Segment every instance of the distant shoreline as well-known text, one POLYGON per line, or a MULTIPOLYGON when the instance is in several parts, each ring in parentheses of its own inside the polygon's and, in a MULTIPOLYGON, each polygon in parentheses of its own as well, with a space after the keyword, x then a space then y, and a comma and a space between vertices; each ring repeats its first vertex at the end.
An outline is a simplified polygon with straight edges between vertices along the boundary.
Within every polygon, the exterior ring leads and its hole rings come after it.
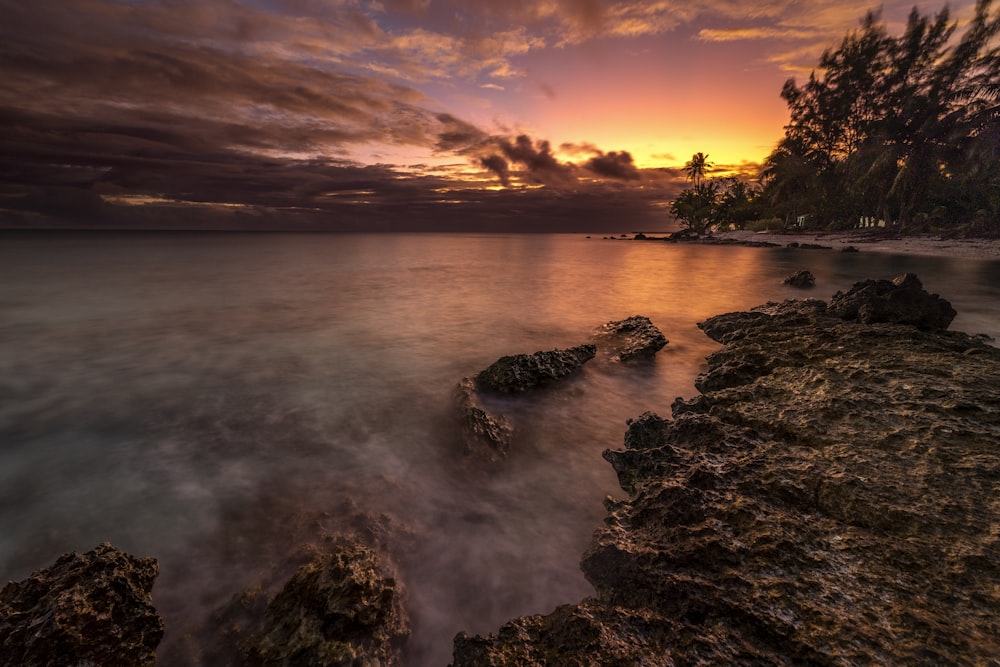
POLYGON ((736 242, 768 242, 786 246, 791 243, 824 245, 840 252, 850 245, 862 252, 877 252, 914 255, 989 260, 1000 260, 1000 239, 946 239, 934 234, 927 234, 890 238, 864 231, 803 233, 734 231, 713 234, 714 238, 736 242))

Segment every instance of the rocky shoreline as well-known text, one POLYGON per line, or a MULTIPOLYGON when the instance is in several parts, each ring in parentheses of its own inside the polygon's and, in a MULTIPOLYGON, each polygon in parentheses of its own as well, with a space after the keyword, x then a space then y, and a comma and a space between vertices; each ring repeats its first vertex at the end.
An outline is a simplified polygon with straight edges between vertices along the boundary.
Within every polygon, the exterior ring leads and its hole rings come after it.
MULTIPOLYGON (((489 636, 456 636, 453 667, 524 665, 792 665, 918 664, 991 665, 1000 653, 1000 388, 1000 350, 975 337, 946 330, 955 313, 947 301, 925 291, 915 275, 888 281, 865 281, 828 302, 812 299, 766 304, 750 311, 716 316, 698 325, 721 346, 696 382, 699 396, 674 402, 670 420, 649 411, 629 422, 622 449, 604 451, 627 497, 606 499, 607 516, 579 564, 597 594, 551 613, 514 619, 489 636)), ((297 665, 406 664, 405 585, 379 550, 347 536, 302 566, 272 599, 249 591, 217 616, 231 664, 297 665)), ((163 628, 150 603, 157 563, 103 545, 92 553, 63 556, 56 564, 0 591, 0 653, 17 656, 19 666, 49 664, 55 637, 64 663, 150 665, 163 628)), ((476 391, 522 391, 545 378, 558 378, 594 355, 588 346, 567 362, 565 350, 506 358, 459 387, 460 410, 476 408, 476 391)), ((642 319, 630 318, 594 332, 618 337, 617 358, 653 353, 667 341, 651 338, 642 319), (637 348, 629 336, 638 330, 653 347, 637 348)))
POLYGON ((627 665, 719 665, 994 664, 1000 652, 1000 391, 1000 351, 972 337, 942 330, 955 314, 946 302, 923 291, 913 275, 892 281, 867 281, 826 303, 818 300, 791 301, 709 319, 700 326, 724 347, 709 357, 709 369, 698 379, 699 397, 674 402, 671 421, 648 412, 629 424, 624 449, 605 451, 628 498, 606 500, 608 515, 580 563, 597 596, 546 615, 513 619, 492 636, 456 637, 454 667, 538 664, 627 665))
POLYGON ((636 240, 664 241, 673 240, 678 242, 714 245, 725 245, 770 248, 787 247, 808 250, 830 250, 846 252, 856 251, 971 259, 980 260, 1000 260, 1000 239, 969 238, 957 239, 934 234, 918 234, 903 236, 887 232, 883 229, 860 229, 852 231, 808 233, 785 230, 769 232, 736 231, 715 233, 709 236, 697 238, 682 234, 663 237, 636 235, 636 240))

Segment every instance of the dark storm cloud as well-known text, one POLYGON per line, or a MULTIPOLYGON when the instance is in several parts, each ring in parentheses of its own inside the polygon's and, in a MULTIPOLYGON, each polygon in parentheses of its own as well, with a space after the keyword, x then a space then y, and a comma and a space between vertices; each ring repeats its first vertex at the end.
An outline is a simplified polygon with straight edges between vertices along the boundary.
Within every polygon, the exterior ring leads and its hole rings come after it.
POLYGON ((510 180, 509 165, 506 159, 496 154, 492 154, 480 159, 480 163, 483 167, 497 175, 503 185, 510 186, 510 180))
POLYGON ((612 151, 605 154, 597 155, 586 162, 585 167, 597 175, 608 178, 622 180, 638 180, 641 176, 639 171, 634 164, 631 154, 626 151, 616 152, 612 151))
POLYGON ((441 151, 462 153, 473 147, 481 145, 489 139, 488 135, 480 129, 469 123, 446 113, 439 113, 436 117, 444 129, 439 133, 436 148, 441 151))
MULTIPOLYGON (((605 153, 591 143, 572 144, 567 142, 560 146, 560 151, 571 156, 576 160, 584 156, 591 156, 583 162, 561 162, 556 158, 548 141, 533 139, 527 135, 521 134, 514 139, 498 138, 494 140, 499 151, 480 158, 479 163, 485 168, 496 175, 505 186, 510 186, 512 166, 521 168, 516 171, 517 175, 529 183, 550 185, 556 188, 581 187, 580 177, 584 169, 600 179, 615 181, 635 181, 643 178, 643 174, 636 166, 630 153, 626 151, 612 151, 605 153)), ((668 182, 659 174, 651 172, 650 177, 651 182, 668 182)))
POLYGON ((513 142, 503 139, 499 141, 499 148, 509 161, 523 165, 525 174, 528 180, 537 183, 558 186, 571 184, 575 179, 572 165, 562 163, 553 155, 550 143, 546 140, 535 141, 527 135, 521 134, 513 142))

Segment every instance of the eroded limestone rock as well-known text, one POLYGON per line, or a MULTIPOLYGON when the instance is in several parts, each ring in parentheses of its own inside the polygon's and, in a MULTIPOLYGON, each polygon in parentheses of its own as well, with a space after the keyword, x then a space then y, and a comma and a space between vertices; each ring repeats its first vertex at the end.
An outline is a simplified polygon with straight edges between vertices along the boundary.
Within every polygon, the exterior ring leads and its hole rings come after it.
POLYGON ((601 345, 610 349, 611 355, 616 359, 625 362, 635 359, 650 359, 669 342, 661 331, 647 317, 640 315, 635 315, 623 320, 608 322, 597 329, 596 334, 601 345))
POLYGON ((513 427, 506 415, 490 413, 480 399, 480 392, 499 394, 522 394, 536 388, 551 384, 575 373, 588 361, 596 355, 596 345, 586 344, 571 348, 503 356, 473 378, 463 378, 456 387, 455 396, 465 453, 488 462, 495 462, 504 459, 508 454, 513 434, 513 427))
POLYGON ((401 664, 401 650, 409 632, 408 618, 403 608, 394 578, 386 576, 375 552, 359 543, 337 546, 313 561, 299 568, 285 586, 267 605, 263 627, 247 641, 245 647, 247 664, 286 667, 305 665, 312 667, 375 665, 386 667, 401 664))
POLYGON ((784 279, 783 283, 798 288, 810 288, 815 287, 816 281, 815 277, 810 271, 802 269, 784 279))
POLYGON ((937 295, 926 293, 916 275, 910 273, 899 276, 892 280, 868 280, 857 283, 846 293, 837 292, 830 301, 829 312, 844 319, 856 320, 863 323, 896 323, 913 325, 923 329, 947 329, 957 313, 950 303, 937 295))
POLYGON ((465 453, 490 462, 499 461, 508 455, 513 434, 513 428, 509 420, 503 415, 495 415, 486 410, 480 402, 476 393, 475 384, 473 378, 463 378, 456 387, 455 398, 459 413, 465 453))
POLYGON ((577 371, 596 354, 596 345, 585 344, 571 348, 536 352, 532 354, 520 354, 504 356, 474 377, 477 389, 498 393, 521 393, 548 384, 566 377, 577 371))
POLYGON ((24 581, 8 583, 0 592, 0 665, 24 667, 62 665, 112 665, 124 667, 151 667, 155 662, 155 651, 163 635, 163 623, 152 605, 151 591, 159 570, 156 559, 134 557, 104 542, 93 550, 83 554, 71 553, 61 556, 52 566, 34 573, 24 581))
POLYGON ((454 666, 526 664, 663 665, 916 664, 987 665, 1000 654, 1000 387, 1000 351, 964 334, 900 324, 840 319, 812 302, 784 302, 752 313, 734 314, 704 327, 727 342, 709 361, 708 377, 739 377, 739 382, 723 381, 692 401, 675 401, 673 421, 648 413, 630 423, 623 449, 605 452, 629 497, 606 500, 607 517, 580 563, 597 596, 546 615, 515 619, 490 636, 456 638, 454 666))

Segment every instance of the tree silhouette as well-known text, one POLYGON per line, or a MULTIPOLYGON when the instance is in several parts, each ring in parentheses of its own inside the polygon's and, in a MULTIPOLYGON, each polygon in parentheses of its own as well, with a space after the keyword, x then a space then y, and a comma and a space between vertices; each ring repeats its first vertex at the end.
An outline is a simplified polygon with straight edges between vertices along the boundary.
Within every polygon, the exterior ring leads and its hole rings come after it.
POLYGON ((890 37, 877 14, 868 13, 859 29, 848 34, 837 49, 824 53, 815 72, 800 86, 790 79, 781 91, 791 114, 784 139, 766 161, 762 175, 767 199, 786 216, 807 214, 819 224, 852 225, 860 215, 875 215, 904 228, 929 221, 945 224, 987 222, 1000 231, 1000 193, 997 174, 1000 163, 1000 59, 1000 12, 992 11, 993 0, 978 0, 975 15, 958 40, 947 8, 930 17, 913 10, 900 37, 890 37))
POLYGON ((714 165, 707 160, 708 155, 701 152, 693 154, 691 159, 685 164, 684 169, 692 183, 696 188, 701 184, 707 170, 714 165))

